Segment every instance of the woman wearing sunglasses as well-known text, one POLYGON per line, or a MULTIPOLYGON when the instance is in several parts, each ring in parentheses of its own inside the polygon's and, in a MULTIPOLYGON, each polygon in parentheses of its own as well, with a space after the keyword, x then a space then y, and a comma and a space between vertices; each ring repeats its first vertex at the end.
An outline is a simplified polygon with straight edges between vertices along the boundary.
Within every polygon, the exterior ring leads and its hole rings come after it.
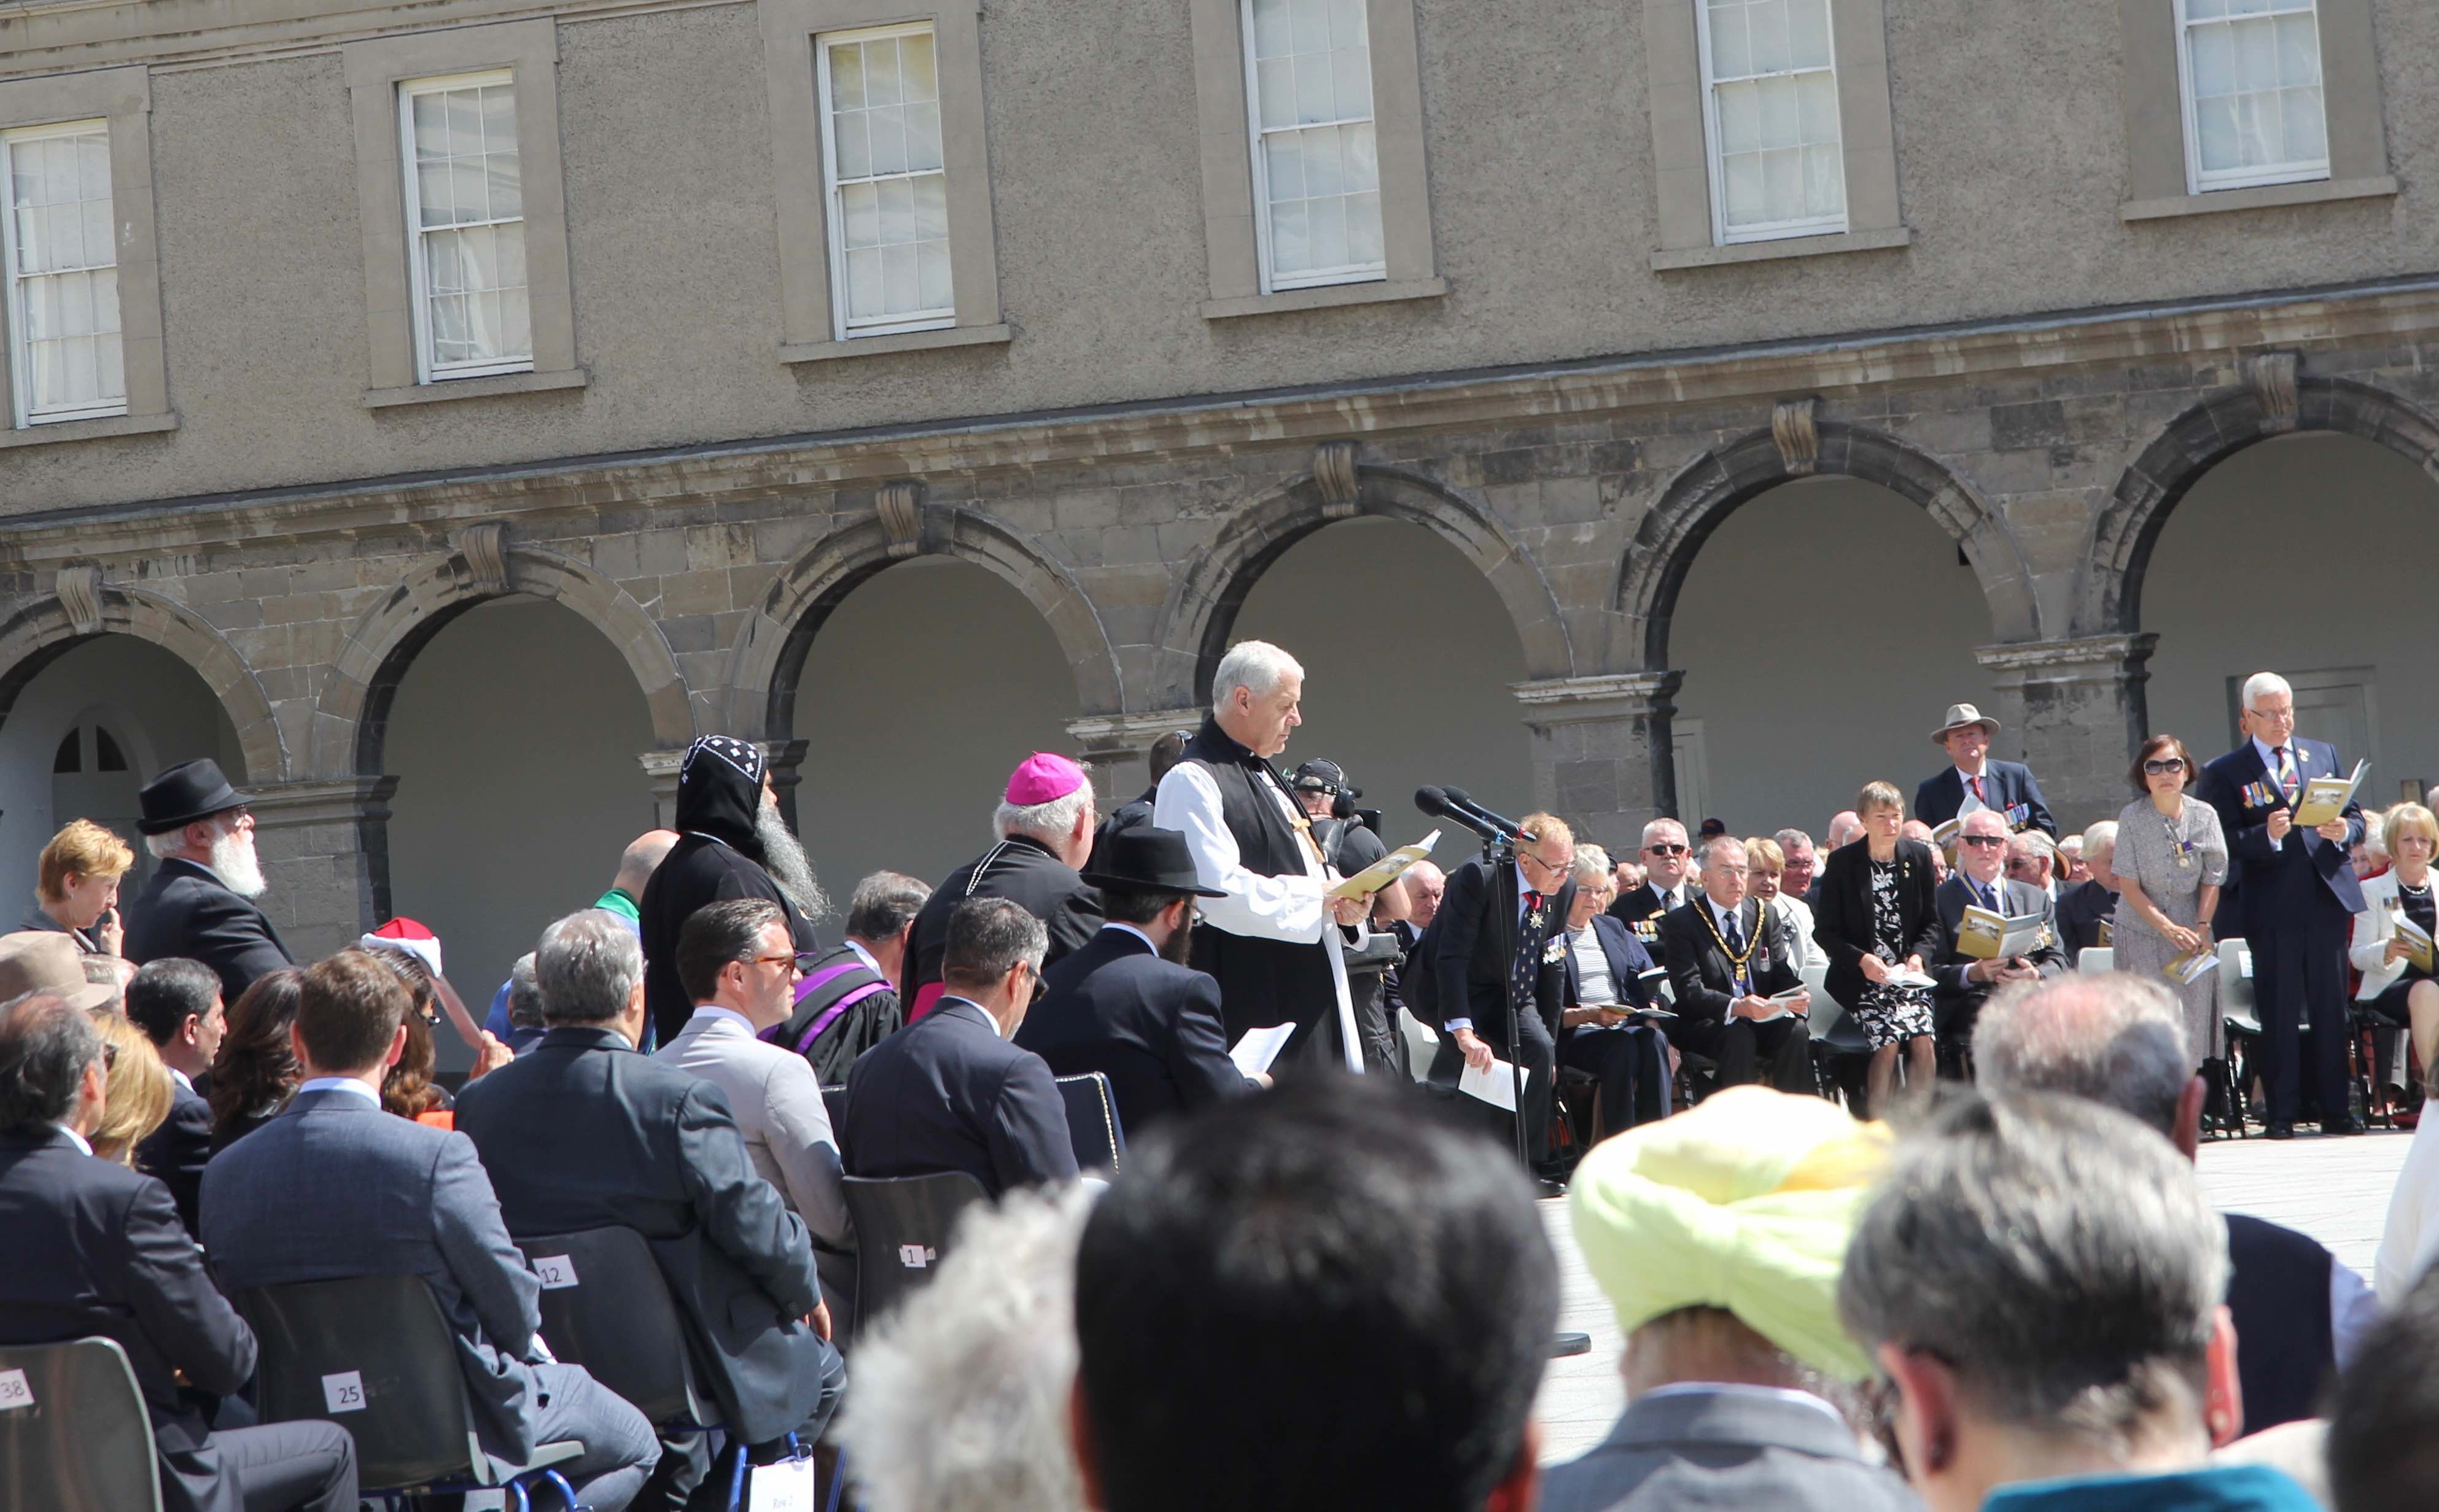
POLYGON ((2214 946, 2212 921, 2228 871, 2229 850, 2216 809, 2186 791, 2199 772, 2182 742, 2173 735, 2155 735, 2145 742, 2128 776, 2139 796, 2121 811, 2112 867, 2122 886, 2112 927, 2115 969, 2169 985, 2181 1002, 2189 1053, 2203 1065, 2222 1058, 2225 1052, 2216 971, 2207 971, 2189 982, 2169 981, 2163 974, 2170 962, 2214 946))

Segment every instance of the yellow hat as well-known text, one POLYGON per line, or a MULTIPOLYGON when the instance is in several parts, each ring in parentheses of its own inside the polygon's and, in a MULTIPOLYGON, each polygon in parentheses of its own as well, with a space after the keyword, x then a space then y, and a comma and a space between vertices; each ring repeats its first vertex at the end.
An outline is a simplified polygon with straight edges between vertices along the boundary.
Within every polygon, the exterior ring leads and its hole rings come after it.
POLYGON ((1839 1325, 1835 1298, 1843 1256, 1871 1184, 1886 1162, 1889 1142, 1884 1126, 1862 1124, 1822 1098, 1742 1085, 1723 1090, 1683 1113, 1637 1128, 1600 1144, 1586 1156, 1573 1179, 1570 1201, 1576 1240, 1626 1333, 1680 1307, 1722 1307, 1790 1356, 1837 1378, 1859 1380, 1869 1373, 1868 1361, 1839 1325))

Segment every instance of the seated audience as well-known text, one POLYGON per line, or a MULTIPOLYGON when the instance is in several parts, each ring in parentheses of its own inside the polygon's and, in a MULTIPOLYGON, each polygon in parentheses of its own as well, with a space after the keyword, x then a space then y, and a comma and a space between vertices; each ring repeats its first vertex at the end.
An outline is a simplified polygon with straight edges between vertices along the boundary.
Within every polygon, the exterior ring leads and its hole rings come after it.
MULTIPOLYGON (((769 1444, 794 1431, 809 1443, 827 1422, 845 1380, 805 1224, 752 1165, 727 1098, 718 1086, 637 1052, 646 1025, 644 965, 637 934, 618 914, 585 909, 545 930, 535 953, 548 1031, 537 1047, 463 1090, 458 1124, 492 1172, 508 1233, 535 1237, 615 1226, 634 1229, 651 1243, 724 1423, 748 1444, 769 1444)), ((700 1483, 708 1468, 707 1445, 692 1434, 667 1446, 649 1506, 663 1489, 681 1497, 700 1483)))
POLYGON ((863 878, 851 897, 843 945, 810 959, 795 987, 792 1010, 783 1024, 763 1037, 807 1058, 822 1085, 840 1085, 856 1058, 902 1025, 904 1019, 898 989, 914 920, 932 891, 917 879, 884 870, 863 878))
POLYGON ((1688 904, 1698 888, 1689 880, 1693 855, 1683 826, 1674 819, 1655 819, 1645 826, 1638 856, 1647 876, 1639 884, 1622 891, 1608 911, 1629 928, 1658 967, 1669 965, 1662 934, 1663 921, 1674 911, 1688 904))
POLYGON ((71 935, 80 952, 117 956, 125 931, 116 912, 118 887, 134 861, 134 851, 113 831, 89 820, 77 818, 56 832, 38 859, 36 905, 18 927, 22 930, 58 932, 71 935))
MULTIPOLYGON (((213 1158, 204 1176, 202 1236, 220 1282, 230 1290, 365 1275, 404 1273, 424 1279, 455 1333, 476 1435, 488 1454, 523 1464, 540 1443, 578 1440, 584 1452, 558 1468, 596 1512, 616 1512, 632 1501, 659 1454, 642 1414, 574 1365, 553 1362, 538 1338, 541 1282, 511 1240, 484 1165, 465 1136, 383 1114, 379 1099, 385 1074, 404 1051, 408 994, 393 970, 367 952, 349 949, 305 969, 294 1034, 306 1076, 287 1112, 213 1158)), ((519 1168, 549 1164, 550 1152, 529 1147, 517 1152, 519 1168)))
POLYGON ((1822 848, 1825 852, 1834 852, 1862 836, 1864 828, 1860 815, 1856 809, 1846 809, 1834 814, 1825 832, 1825 838, 1822 848))
POLYGON ((1830 959, 1825 988, 1862 1029, 1872 1053, 1867 1074, 1868 1109, 1878 1116, 1896 1086, 1900 1046, 1911 1056, 1916 1086, 1930 1084, 1929 1057, 1935 1029, 1934 984, 1927 980, 1896 981, 1899 972, 1921 978, 1939 949, 1938 884, 1931 847, 1901 838, 1902 801, 1894 784, 1874 780, 1860 792, 1856 811, 1865 827, 1864 843, 1832 849, 1824 866, 1815 936, 1830 959))
POLYGON ((976 898, 958 904, 946 919, 940 969, 943 991, 935 1010, 869 1051, 851 1070, 839 1131, 848 1175, 889 1178, 957 1170, 970 1175, 994 1198, 1018 1187, 1073 1180, 1078 1172, 1055 1074, 1041 1057, 1012 1042, 1033 1000, 1049 937, 1045 925, 1021 903, 1003 898, 976 898))
POLYGON ((1361 1506, 1451 1512, 1532 1506, 1540 1431, 1530 1415, 1557 1318, 1557 1270, 1523 1177, 1487 1147, 1370 1077, 1317 1076, 1208 1109, 1150 1136, 1093 1210, 1077 1251, 1075 1296, 1079 1361, 1072 1424, 1087 1504, 1102 1512, 1323 1512, 1361 1506))
POLYGON ((1782 828, 1772 837, 1783 857, 1782 892, 1812 908, 1817 907, 1817 881, 1819 852, 1811 837, 1801 829, 1782 828))
MULTIPOLYGON (((254 1375, 258 1348, 252 1332, 215 1288, 162 1183, 93 1156, 87 1138, 99 1125, 112 1076, 101 1034, 84 1011, 53 992, 40 992, 0 1007, 0 1345, 45 1344, 103 1336, 124 1349, 151 1420, 162 1506, 173 1512, 356 1512, 358 1485, 353 1439, 329 1422, 299 1422, 213 1431, 216 1398, 239 1392, 254 1375)), ((26 1489, 0 1465, 0 1485, 26 1489)))
POLYGON ((2009 842, 2005 872, 2009 879, 2038 887, 2047 896, 2056 893, 2056 845, 2044 831, 2026 829, 2015 833, 2009 842))
POLYGON ((1938 945, 1930 969, 1938 985, 1934 991, 1934 1019, 1941 1060, 1961 1077, 1968 1061, 1973 1030, 1985 1002, 1998 986, 2054 977, 2066 970, 2048 896, 2028 883, 2001 877, 2003 856, 2010 843, 2004 821, 1997 811, 1984 808, 1965 815, 1958 827, 1959 868, 1937 888, 1938 945), (1963 917, 1967 907, 1980 909, 2004 919, 2038 916, 2044 919, 2039 938, 2022 954, 1985 958, 1964 949, 1963 917))
POLYGON ((1798 893, 1789 892, 1785 851, 1775 839, 1751 836, 1744 842, 1748 862, 1748 882, 1753 894, 1777 914, 1799 975, 1813 969, 1825 972, 1828 957, 1814 937, 1816 923, 1811 907, 1798 893))
POLYGON ((514 962, 505 991, 506 1031, 498 1035, 512 1055, 522 1055, 539 1041, 548 1027, 543 1016, 541 992, 535 966, 536 953, 528 952, 514 962))
POLYGON ((1701 858, 1701 885, 1695 901, 1668 915, 1661 932, 1677 1017, 1665 1023, 1671 1044, 1680 1051, 1708 1056, 1716 1064, 1716 1081, 1721 1087, 1767 1079, 1783 1092, 1814 1091, 1807 1016, 1811 1001, 1793 967, 1793 950, 1777 915, 1749 896, 1748 860, 1740 841, 1722 836, 1708 843, 1701 858))
POLYGON ((757 1037, 785 1021, 792 1005, 796 960, 785 911, 768 898, 749 898, 708 904, 697 911, 679 931, 677 969, 681 984, 697 1002, 696 1013, 652 1058, 712 1083, 723 1094, 755 1170, 803 1221, 814 1250, 825 1294, 835 1293, 844 1312, 853 1294, 854 1238, 840 1183, 842 1171, 838 1147, 819 1083, 806 1058, 757 1037))
POLYGON ((1667 1041, 1654 1021, 1640 1012, 1654 1005, 1655 994, 1649 956, 1625 924, 1607 914, 1612 872, 1606 850, 1596 845, 1579 844, 1575 847, 1573 901, 1564 923, 1566 983, 1558 1048, 1558 1063, 1593 1074, 1598 1089, 1595 1129, 1613 1131, 1667 1115, 1670 1110, 1670 1066, 1667 1041))
POLYGON ((2364 1014, 2386 1024, 2409 1029, 2414 1054, 2427 1072, 2439 1058, 2439 974, 2416 960, 2413 946, 2395 922, 2400 916, 2420 932, 2418 944, 2427 956, 2431 940, 2439 939, 2439 911, 2433 904, 2432 863, 2439 850, 2439 819, 2420 804, 2399 803, 2386 816, 2385 846, 2393 864, 2378 876, 2359 880, 2364 908, 2354 916, 2351 962, 2361 977, 2357 998, 2364 1014))
MULTIPOLYGON (((2189 1163, 2196 1155, 2206 1080, 2196 1074, 2181 1014, 2165 985, 2119 973, 2073 976, 2041 987, 2001 993, 1987 1006, 1975 1039, 1977 1079, 1992 1094, 2031 1092, 2070 1094, 2111 1106, 2167 1138, 2189 1163)), ((2241 1343, 2242 1424, 2249 1432, 2310 1416, 2329 1373, 2356 1357, 2359 1338, 2377 1313, 2377 1303, 2359 1276, 2309 1236, 2248 1215, 2224 1214, 2230 1271, 2226 1298, 2241 1343)))
MULTIPOLYGON (((170 1115, 174 1082, 146 1032, 120 1013, 105 1012, 92 1016, 103 1038, 108 1091, 100 1119, 87 1136, 94 1156, 132 1168, 144 1168, 138 1153, 170 1115)), ((159 1171, 145 1169, 145 1174, 163 1179, 159 1171)))
POLYGON ((1897 1457, 1931 1512, 2311 1512, 2311 1502, 2290 1479, 2260 1466, 2208 1466, 2207 1454, 2240 1432, 2235 1334, 2222 1303, 2228 1273, 2225 1232, 2184 1161, 2124 1112, 2078 1097, 2022 1094, 1987 1099, 1965 1093, 1900 1147, 1847 1248, 1839 1290, 1842 1319, 1895 1388, 1889 1426, 1897 1457))
POLYGON ((2367 1337, 2361 1357, 2339 1381, 2328 1429, 2326 1452, 2334 1512, 2393 1512, 2439 1504, 2439 1278, 2426 1275, 2367 1337))
POLYGON ((2112 868, 2120 822, 2103 819, 2088 827, 2081 836, 2081 856, 2088 878, 2066 891, 2057 901, 2056 915, 2061 942, 2071 964, 2074 962, 2085 949, 2113 946, 2114 915, 2120 898, 2120 884, 2112 868))
POLYGON ((291 1034, 300 995, 301 971, 285 966, 258 978, 225 1013, 225 1028, 213 1064, 209 1100, 212 1112, 211 1154, 277 1116, 302 1078, 291 1034))
POLYGON ((1900 838, 1913 841, 1925 846, 1930 853, 1935 881, 1944 882, 1952 870, 1950 852, 1937 842, 1932 827, 1917 818, 1907 818, 1900 824, 1900 838))
POLYGON ((205 1089, 225 1030, 222 979, 212 969, 189 958, 159 957, 137 969, 126 990, 126 1014, 151 1040, 174 1086, 167 1119, 136 1153, 137 1165, 168 1184, 191 1233, 197 1229, 196 1207, 204 1167, 211 1153, 211 1110, 205 1089))
POLYGON ((2393 864, 2394 855, 2385 843, 2385 815, 2377 809, 2364 808, 2361 811, 2363 826, 2362 838, 2350 849, 2349 858, 2356 870, 2358 881, 2368 881, 2388 871, 2393 864))
MULTIPOLYGON (((1013 1192, 993 1207, 972 1206, 962 1218, 920 1307, 894 1309, 857 1341, 856 1387, 842 1410, 838 1433, 864 1512, 1082 1512, 1082 1497, 1067 1429, 1077 1359, 1074 1319, 1077 1243, 1092 1203, 1081 1184, 1037 1192, 1013 1192)), ((1108 864, 1107 830, 1093 864, 1108 864)))
POLYGON ((1095 853, 1100 870, 1083 876, 1100 894, 1105 923, 1095 939, 1044 972, 1043 992, 1014 1035, 1015 1044, 1042 1058, 1056 1076, 1099 1072, 1109 1077, 1123 1133, 1130 1139, 1169 1116, 1269 1084, 1268 1072, 1248 1077, 1231 1058, 1221 1022, 1220 987, 1213 977, 1185 965, 1199 898, 1227 895, 1200 885, 1184 835, 1146 823, 1104 837, 1095 853))
POLYGON ((910 1022, 925 1016, 941 993, 949 918, 953 909, 973 898, 1000 898, 1017 901, 1046 926, 1047 960, 1053 963, 1092 941, 1102 922, 1095 895, 1076 869, 1089 861, 1098 819, 1090 777, 1076 762, 1056 754, 1036 752, 1020 764, 1011 774, 992 819, 998 842, 981 856, 952 872, 927 898, 913 923, 899 988, 910 1022))
POLYGON ((1824 1512, 1905 1512, 1916 1504, 1898 1477, 1865 1461, 1855 1431, 1831 1398, 1872 1375, 1872 1366, 1839 1325, 1835 1294, 1845 1244, 1887 1148, 1882 1131, 1819 1099, 1736 1087, 1677 1117, 1598 1145, 1580 1165, 1569 1199, 1576 1241, 1624 1330, 1628 1410, 1599 1447, 1548 1472, 1542 1512, 1645 1512, 1691 1507, 1820 1508, 1824 1512))
POLYGON ((2091 875, 2085 853, 2085 837, 2081 834, 2071 833, 2058 839, 2056 844, 2058 872, 2057 886, 2060 893, 2089 881, 2091 875))

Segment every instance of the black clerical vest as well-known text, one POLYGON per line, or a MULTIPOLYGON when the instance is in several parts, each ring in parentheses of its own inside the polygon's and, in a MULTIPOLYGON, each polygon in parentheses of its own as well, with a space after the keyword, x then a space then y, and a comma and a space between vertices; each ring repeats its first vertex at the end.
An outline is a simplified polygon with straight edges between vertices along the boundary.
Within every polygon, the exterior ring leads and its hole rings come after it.
MULTIPOLYGON (((1293 1021, 1299 1025, 1281 1057, 1301 1052, 1319 1031, 1325 1046, 1336 1046, 1337 996, 1326 941, 1301 944, 1235 934, 1207 923, 1198 925, 1192 936, 1190 965, 1212 975, 1221 985, 1223 1023, 1231 1044, 1250 1029, 1293 1021)), ((1220 794, 1222 816, 1238 847, 1244 869, 1264 876, 1305 875, 1304 841, 1273 793, 1286 791, 1267 763, 1220 730, 1209 716, 1185 748, 1180 763, 1200 766, 1209 774, 1220 794)))

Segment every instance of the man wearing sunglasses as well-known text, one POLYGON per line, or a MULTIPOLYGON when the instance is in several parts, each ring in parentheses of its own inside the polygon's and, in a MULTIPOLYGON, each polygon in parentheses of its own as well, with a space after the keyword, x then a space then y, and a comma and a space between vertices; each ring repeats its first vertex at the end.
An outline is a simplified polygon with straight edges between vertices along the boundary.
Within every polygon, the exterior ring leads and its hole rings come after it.
POLYGON ((1661 937, 1660 921, 1692 898, 1687 878, 1692 861, 1685 827, 1674 818, 1651 820, 1645 827, 1639 856, 1647 875, 1643 884, 1620 896, 1608 910, 1609 915, 1625 922, 1651 957, 1656 967, 1668 965, 1661 937))
POLYGON ((1957 866, 1936 891, 1941 944, 1931 969, 1938 984, 1934 991, 1934 1024, 1940 1065, 1959 1076, 1983 1005, 1997 985, 2058 976, 2067 969, 2048 893, 2036 885, 2002 875, 2011 838, 2004 821, 1997 811, 1982 809, 1965 815, 1958 833, 1957 866), (2007 919, 2039 914, 2044 921, 2038 945, 2027 954, 1983 960, 1959 950, 1960 922, 1967 907, 1979 907, 2007 919))

